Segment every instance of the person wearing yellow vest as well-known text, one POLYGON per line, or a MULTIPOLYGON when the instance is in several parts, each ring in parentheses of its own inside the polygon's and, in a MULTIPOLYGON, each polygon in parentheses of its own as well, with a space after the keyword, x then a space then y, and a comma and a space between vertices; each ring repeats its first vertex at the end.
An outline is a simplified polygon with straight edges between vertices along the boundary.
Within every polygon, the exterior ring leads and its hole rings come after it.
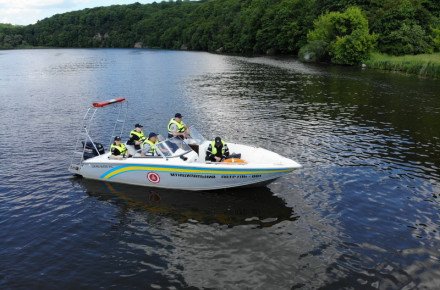
POLYGON ((110 148, 112 157, 121 158, 130 157, 128 153, 128 151, 125 145, 121 142, 121 138, 118 136, 117 135, 114 139, 114 141, 110 148))
POLYGON ((137 150, 141 149, 141 145, 146 139, 146 138, 142 130, 143 126, 139 124, 135 124, 135 129, 130 132, 130 138, 127 142, 127 145, 134 145, 135 149, 136 150, 137 150))
POLYGON ((179 137, 183 139, 188 135, 188 127, 184 124, 182 120, 183 116, 179 113, 176 113, 174 118, 171 119, 168 125, 168 138, 177 137, 179 137))
POLYGON ((222 141, 220 137, 216 137, 215 140, 210 143, 207 149, 206 154, 205 161, 219 162, 224 160, 230 155, 229 150, 227 144, 223 141, 222 141))
POLYGON ((143 143, 143 156, 157 156, 156 149, 156 144, 160 142, 158 142, 157 134, 153 132, 152 131, 149 135, 148 139, 146 139, 143 143))

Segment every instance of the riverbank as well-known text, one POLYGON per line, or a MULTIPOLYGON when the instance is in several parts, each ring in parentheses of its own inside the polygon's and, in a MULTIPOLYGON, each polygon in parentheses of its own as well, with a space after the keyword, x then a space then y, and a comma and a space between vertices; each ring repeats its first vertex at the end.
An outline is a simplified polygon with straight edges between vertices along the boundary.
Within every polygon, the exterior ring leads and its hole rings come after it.
POLYGON ((370 57, 365 63, 368 67, 375 69, 387 70, 394 71, 398 71, 410 74, 414 74, 423 77, 427 77, 440 78, 440 53, 426 54, 413 55, 395 56, 391 56, 384 54, 377 53, 373 53, 370 57))
MULTIPOLYGON (((440 53, 412 55, 393 56, 377 53, 372 53, 369 59, 364 62, 368 68, 398 72, 432 78, 440 78, 440 53)), ((24 45, 14 48, 0 48, 0 50, 21 49, 66 49, 61 47, 34 46, 30 45, 24 45)), ((231 55, 252 57, 259 56, 284 56, 281 54, 269 55, 265 54, 257 55, 236 54, 214 51, 205 51, 206 52, 224 55, 231 55)), ((173 49, 155 48, 150 49, 173 50, 173 49)), ((187 51, 204 51, 202 50, 192 50, 184 49, 187 51)), ((72 47, 69 49, 82 49, 77 47, 72 47)), ((100 49, 93 47, 89 47, 89 49, 100 49)), ((292 55, 287 55, 287 57, 295 57, 292 55)), ((125 47, 129 49, 133 47, 125 47)), ((182 49, 175 49, 177 51, 182 49)))

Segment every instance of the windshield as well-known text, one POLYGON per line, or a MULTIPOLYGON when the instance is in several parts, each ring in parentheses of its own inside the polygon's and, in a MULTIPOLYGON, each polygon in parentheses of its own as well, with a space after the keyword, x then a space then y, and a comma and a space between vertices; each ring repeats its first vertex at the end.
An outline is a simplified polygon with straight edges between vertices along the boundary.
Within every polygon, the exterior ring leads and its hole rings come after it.
POLYGON ((183 140, 177 137, 172 138, 159 143, 156 146, 158 150, 159 154, 163 155, 165 157, 170 157, 179 156, 188 152, 192 150, 183 140))
POLYGON ((189 129, 189 136, 185 141, 189 144, 196 144, 200 145, 201 144, 206 140, 202 134, 194 127, 191 126, 189 129))

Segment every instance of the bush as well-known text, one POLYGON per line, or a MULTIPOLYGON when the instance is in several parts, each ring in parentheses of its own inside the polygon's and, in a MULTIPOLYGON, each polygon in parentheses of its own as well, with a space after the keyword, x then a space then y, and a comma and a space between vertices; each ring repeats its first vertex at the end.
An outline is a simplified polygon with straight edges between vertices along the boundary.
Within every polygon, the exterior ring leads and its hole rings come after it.
POLYGON ((332 45, 330 49, 330 53, 332 62, 338 64, 348 64, 352 65, 357 64, 366 60, 369 56, 371 50, 375 43, 377 38, 376 35, 372 35, 363 32, 359 30, 355 30, 352 34, 342 37, 337 37, 336 41, 332 45))
POLYGON ((432 28, 433 32, 433 42, 434 50, 438 52, 439 50, 440 52, 440 28, 432 28))
POLYGON ((420 25, 403 23, 399 29, 392 32, 386 36, 382 36, 382 41, 383 51, 394 55, 415 54, 419 54, 432 52, 432 47, 430 43, 430 38, 425 31, 420 25))
POLYGON ((321 16, 314 23, 314 29, 307 34, 308 43, 300 50, 300 57, 303 58, 307 53, 315 57, 317 61, 330 60, 335 63, 342 64, 356 64, 368 58, 369 53, 374 47, 377 37, 374 35, 369 34, 368 21, 359 7, 350 7, 344 12, 331 12, 321 16))

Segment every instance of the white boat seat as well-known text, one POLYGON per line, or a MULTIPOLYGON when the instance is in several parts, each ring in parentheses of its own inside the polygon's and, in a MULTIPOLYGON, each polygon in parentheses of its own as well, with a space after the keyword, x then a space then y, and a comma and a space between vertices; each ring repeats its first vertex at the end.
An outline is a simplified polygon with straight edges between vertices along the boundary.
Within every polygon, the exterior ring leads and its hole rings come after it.
POLYGON ((207 149, 210 143, 209 141, 206 141, 200 145, 199 146, 199 155, 198 153, 199 157, 198 160, 199 162, 203 162, 203 163, 205 162, 206 152, 207 149))
POLYGON ((129 145, 125 144, 127 149, 128 153, 129 154, 133 156, 135 156, 136 154, 140 154, 136 152, 134 145, 129 145))

